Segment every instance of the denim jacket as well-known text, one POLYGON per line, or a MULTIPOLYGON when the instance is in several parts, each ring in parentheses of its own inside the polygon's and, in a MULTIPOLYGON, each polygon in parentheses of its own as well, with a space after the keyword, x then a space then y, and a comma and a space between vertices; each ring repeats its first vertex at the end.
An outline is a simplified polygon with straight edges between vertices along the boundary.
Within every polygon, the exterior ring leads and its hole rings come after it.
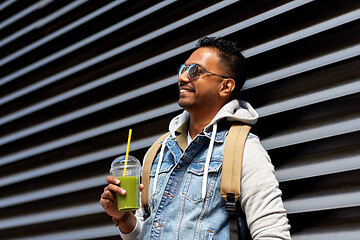
MULTIPOLYGON (((257 114, 248 103, 234 100, 224 106, 210 124, 188 144, 186 140, 188 113, 184 112, 172 120, 169 127, 170 137, 164 141, 164 147, 162 160, 158 174, 155 173, 160 159, 160 153, 154 160, 150 174, 149 199, 151 214, 146 220, 142 219, 142 211, 137 211, 137 225, 132 233, 128 234, 120 233, 123 239, 163 239, 167 240, 174 239, 215 239, 224 240, 229 239, 229 231, 228 214, 225 208, 226 201, 220 196, 220 190, 222 163, 226 137, 232 121, 240 121, 253 125, 257 119, 257 114), (207 173, 204 169, 208 151, 212 141, 213 145, 207 173), (153 195, 154 179, 157 175, 157 184, 153 195), (206 188, 203 188, 203 179, 206 179, 206 188), (202 189, 206 190, 204 199, 202 195, 202 189)), ((291 239, 289 231, 290 227, 282 201, 281 195, 270 159, 255 135, 250 133, 245 144, 242 171, 240 204, 245 214, 252 238, 257 240, 274 239, 291 239)))
MULTIPOLYGON (((203 202, 201 194, 205 160, 210 139, 209 134, 198 134, 183 152, 175 138, 171 138, 166 142, 166 146, 158 178, 155 195, 150 191, 150 203, 151 214, 149 218, 145 220, 140 239, 229 239, 228 214, 225 209, 225 202, 219 194, 220 188, 222 160, 224 145, 228 129, 223 129, 216 134, 214 147, 210 163, 208 172, 206 197, 203 202)), ((153 164, 150 175, 150 190, 153 188, 153 181, 159 158, 159 153, 153 164)))

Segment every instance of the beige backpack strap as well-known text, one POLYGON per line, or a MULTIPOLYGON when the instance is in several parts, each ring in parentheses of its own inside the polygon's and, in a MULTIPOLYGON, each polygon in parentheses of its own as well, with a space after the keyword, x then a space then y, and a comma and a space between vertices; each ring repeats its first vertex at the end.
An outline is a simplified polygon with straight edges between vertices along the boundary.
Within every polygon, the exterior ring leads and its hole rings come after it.
POLYGON ((246 139, 251 127, 247 125, 243 125, 239 123, 234 123, 230 129, 226 140, 223 159, 222 175, 221 180, 220 193, 223 198, 228 203, 233 201, 234 205, 240 196, 241 170, 242 167, 243 153, 246 139), (231 197, 233 199, 227 199, 231 197))
POLYGON ((142 191, 141 198, 141 202, 143 207, 145 211, 145 215, 144 217, 146 218, 150 212, 149 205, 149 191, 150 173, 153 162, 157 154, 157 153, 161 146, 161 142, 169 135, 169 132, 168 132, 157 139, 150 148, 144 160, 144 162, 142 174, 142 184, 144 185, 144 189, 142 191))

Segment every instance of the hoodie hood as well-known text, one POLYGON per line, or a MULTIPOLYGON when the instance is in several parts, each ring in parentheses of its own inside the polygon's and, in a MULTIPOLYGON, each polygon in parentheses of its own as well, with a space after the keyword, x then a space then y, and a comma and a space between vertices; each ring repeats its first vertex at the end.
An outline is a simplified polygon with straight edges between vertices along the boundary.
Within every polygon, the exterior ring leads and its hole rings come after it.
MULTIPOLYGON (((223 106, 220 110, 208 125, 204 129, 205 133, 206 132, 212 131, 212 126, 216 123, 225 118, 231 122, 241 122, 249 125, 253 125, 257 122, 259 115, 255 110, 248 102, 240 100, 234 99, 223 106)), ((185 111, 172 119, 169 125, 169 130, 171 135, 175 138, 175 131, 186 121, 190 118, 189 112, 185 111)))

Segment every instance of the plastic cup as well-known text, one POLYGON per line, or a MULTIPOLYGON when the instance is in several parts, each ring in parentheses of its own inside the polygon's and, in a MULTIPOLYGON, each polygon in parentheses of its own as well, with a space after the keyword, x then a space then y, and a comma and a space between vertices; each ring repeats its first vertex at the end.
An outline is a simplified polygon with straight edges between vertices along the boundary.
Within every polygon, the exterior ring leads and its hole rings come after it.
POLYGON ((140 208, 140 192, 139 188, 141 171, 141 166, 140 161, 136 158, 129 155, 127 160, 125 160, 125 156, 121 156, 117 158, 112 162, 110 172, 113 176, 120 180, 120 187, 126 190, 126 194, 122 195, 117 193, 116 195, 118 210, 121 211, 134 211, 140 208))

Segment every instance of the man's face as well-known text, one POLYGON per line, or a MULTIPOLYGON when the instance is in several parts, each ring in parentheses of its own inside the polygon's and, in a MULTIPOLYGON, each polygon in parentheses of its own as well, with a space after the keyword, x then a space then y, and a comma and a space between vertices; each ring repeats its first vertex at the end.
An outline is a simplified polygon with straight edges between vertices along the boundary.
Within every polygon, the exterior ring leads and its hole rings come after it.
POLYGON ((202 71, 202 68, 213 73, 221 75, 226 75, 224 71, 221 67, 220 60, 217 50, 214 48, 202 47, 193 52, 192 54, 185 63, 186 65, 193 64, 197 64, 201 66, 199 76, 192 80, 189 79, 185 70, 178 78, 178 82, 180 95, 178 105, 190 112, 199 111, 201 112, 207 109, 214 107, 218 108, 220 103, 219 100, 219 92, 221 88, 223 79, 221 77, 202 71))

